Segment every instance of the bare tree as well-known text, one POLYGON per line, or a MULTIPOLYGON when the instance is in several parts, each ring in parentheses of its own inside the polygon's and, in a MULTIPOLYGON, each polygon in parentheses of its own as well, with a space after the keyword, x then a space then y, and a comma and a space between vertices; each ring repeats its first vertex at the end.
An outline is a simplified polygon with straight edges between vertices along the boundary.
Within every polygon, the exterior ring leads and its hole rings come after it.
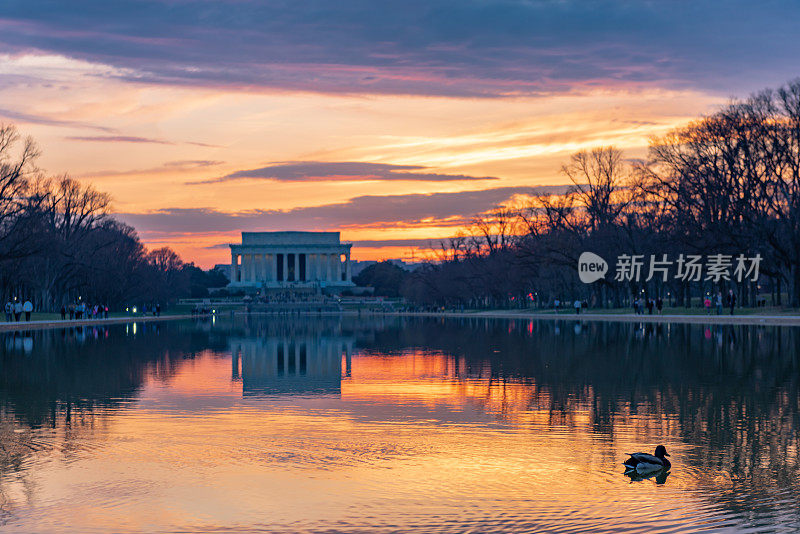
POLYGON ((621 151, 613 147, 602 147, 589 151, 583 151, 572 155, 569 162, 562 166, 562 171, 574 185, 567 193, 574 195, 588 216, 591 230, 597 230, 615 223, 620 215, 636 197, 629 193, 636 190, 630 187, 633 177, 621 151))
POLYGON ((30 181, 38 172, 36 161, 39 155, 39 150, 31 137, 22 138, 15 126, 7 124, 0 124, 0 261, 21 257, 31 252, 26 246, 25 240, 21 238, 25 232, 26 210, 30 207, 31 201, 28 194, 30 181))

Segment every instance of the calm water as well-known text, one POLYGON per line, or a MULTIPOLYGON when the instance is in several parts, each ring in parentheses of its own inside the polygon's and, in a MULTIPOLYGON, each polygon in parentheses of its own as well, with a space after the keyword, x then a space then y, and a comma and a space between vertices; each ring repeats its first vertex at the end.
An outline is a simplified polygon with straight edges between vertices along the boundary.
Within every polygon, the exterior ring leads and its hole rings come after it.
POLYGON ((0 530, 15 532, 478 532, 796 531, 800 528, 800 330, 776 327, 646 326, 595 323, 465 320, 337 319, 296 320, 219 318, 214 321, 164 323, 47 331, 3 336, 0 347, 0 530), (652 451, 659 442, 666 445, 674 464, 668 476, 635 481, 623 475, 624 452, 652 451))

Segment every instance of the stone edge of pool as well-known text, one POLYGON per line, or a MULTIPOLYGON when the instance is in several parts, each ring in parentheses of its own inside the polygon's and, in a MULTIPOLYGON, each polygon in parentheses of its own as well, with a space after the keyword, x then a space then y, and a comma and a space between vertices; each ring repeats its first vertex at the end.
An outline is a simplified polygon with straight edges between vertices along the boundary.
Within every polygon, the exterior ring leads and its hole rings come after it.
POLYGON ((439 317, 520 319, 580 321, 621 322, 659 323, 723 324, 766 325, 800 326, 800 315, 789 315, 785 316, 767 315, 688 315, 671 314, 669 315, 599 314, 584 313, 578 314, 555 314, 497 311, 479 312, 397 312, 392 315, 405 316, 420 316, 439 317))
MULTIPOLYGON (((597 314, 586 313, 580 314, 555 314, 497 311, 484 311, 480 312, 391 312, 379 314, 402 317, 469 318, 547 320, 576 321, 662 323, 718 324, 761 325, 800 326, 800 315, 775 316, 759 315, 649 315, 597 314)), ((120 324, 138 322, 152 322, 178 320, 211 316, 206 314, 202 316, 183 314, 157 317, 117 317, 105 319, 77 320, 50 320, 23 322, 0 322, 0 332, 18 331, 83 326, 120 324)), ((341 315, 360 315, 355 310, 329 313, 300 312, 300 316, 341 315)), ((274 316, 274 313, 255 312, 250 315, 274 316)), ((236 312, 237 315, 246 315, 246 312, 236 312)))
MULTIPOLYGON (((18 331, 42 329, 55 328, 63 328, 81 326, 103 325, 139 322, 153 322, 185 319, 189 319, 197 316, 184 314, 180 315, 166 315, 158 317, 114 317, 106 319, 57 320, 49 320, 10 322, 0 322, 0 332, 11 331, 18 331)), ((198 317, 208 317, 204 315, 198 317)))

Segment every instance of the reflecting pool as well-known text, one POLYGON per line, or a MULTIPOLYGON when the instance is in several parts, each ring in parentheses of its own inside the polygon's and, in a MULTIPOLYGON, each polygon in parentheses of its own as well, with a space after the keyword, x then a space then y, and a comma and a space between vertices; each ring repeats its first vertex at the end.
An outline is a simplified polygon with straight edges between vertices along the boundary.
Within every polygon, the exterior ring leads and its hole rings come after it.
POLYGON ((310 319, 236 316, 210 320, 87 327, 2 335, 0 346, 0 531, 15 532, 590 532, 796 531, 800 529, 800 329, 766 326, 643 325, 513 320, 325 317, 310 319), (651 452, 660 443, 671 453, 672 470, 649 478, 624 476, 622 463, 628 452, 651 452))

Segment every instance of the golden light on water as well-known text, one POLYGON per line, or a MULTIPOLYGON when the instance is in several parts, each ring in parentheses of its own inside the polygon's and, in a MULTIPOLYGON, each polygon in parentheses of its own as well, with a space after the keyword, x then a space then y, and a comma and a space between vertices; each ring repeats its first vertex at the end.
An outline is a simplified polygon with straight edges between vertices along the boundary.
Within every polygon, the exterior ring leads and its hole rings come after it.
MULTIPOLYGON (((602 374, 608 354, 585 354, 582 347, 601 334, 612 349, 627 346, 630 357, 652 360, 644 340, 631 335, 629 325, 606 325, 605 335, 594 328, 553 330, 551 323, 511 322, 416 322, 403 326, 341 326, 334 320, 295 324, 281 320, 248 320, 244 326, 223 318, 194 326, 142 324, 136 335, 120 326, 105 336, 86 335, 62 346, 39 332, 27 360, 15 359, 16 349, 8 349, 3 361, 9 377, 34 385, 46 375, 70 380, 59 389, 79 388, 69 402, 64 396, 39 412, 40 401, 22 403, 7 381, 0 436, 5 450, 3 489, 7 521, 25 530, 142 531, 281 531, 340 529, 350 531, 402 530, 451 531, 451 527, 524 531, 617 527, 643 531, 670 527, 691 531, 701 526, 743 521, 734 502, 748 494, 765 502, 797 498, 795 484, 770 475, 776 466, 787 475, 798 470, 796 435, 780 421, 797 413, 796 396, 787 392, 769 400, 781 416, 766 416, 752 402, 730 397, 729 385, 642 377, 635 401, 626 386, 613 386, 616 376, 602 374), (673 458, 673 469, 666 479, 633 482, 621 473, 625 453, 650 448, 664 442, 673 458), (41 372, 47 346, 55 346, 68 366, 56 374, 41 372), (742 411, 744 402, 754 412, 721 421, 714 413, 742 411), (750 449, 753 438, 770 444, 768 449, 750 449), (738 466, 736 455, 743 453, 750 463, 738 466), (25 422, 50 418, 48 426, 25 422), (757 426, 736 427, 743 419, 757 426), (90 388, 108 392, 93 397, 90 388), (571 374, 558 362, 570 362, 571 374)), ((685 334, 704 341, 703 332, 686 327, 662 337, 656 358, 665 358, 685 334)), ((670 367, 705 375, 703 359, 672 357, 670 367)), ((765 521, 777 516, 782 507, 765 503, 765 521)))

